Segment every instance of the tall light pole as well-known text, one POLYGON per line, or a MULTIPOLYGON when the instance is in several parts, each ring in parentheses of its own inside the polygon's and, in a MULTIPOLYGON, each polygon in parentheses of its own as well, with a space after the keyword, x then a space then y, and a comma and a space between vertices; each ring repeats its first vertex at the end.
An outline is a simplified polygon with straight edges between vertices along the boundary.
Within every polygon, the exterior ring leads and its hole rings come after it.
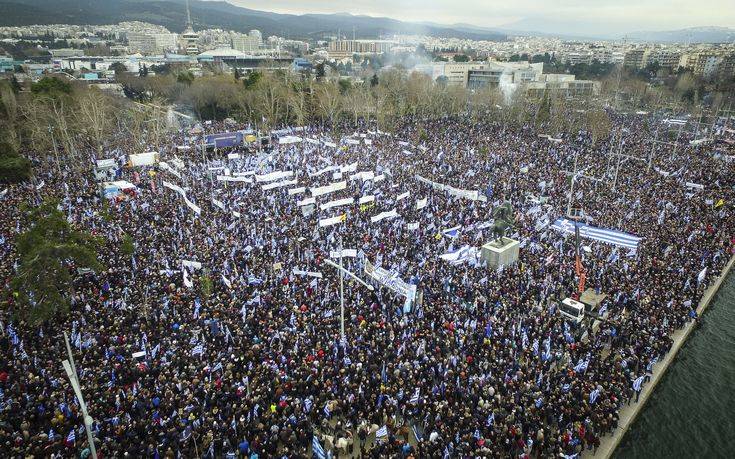
POLYGON ((70 345, 69 344, 68 336, 66 332, 64 332, 64 338, 69 358, 69 359, 62 362, 63 367, 68 376, 73 389, 81 408, 84 419, 84 423, 92 458, 97 459, 97 454, 93 436, 91 431, 93 420, 88 413, 86 404, 83 398, 70 345))
POLYGON ((342 256, 343 254, 340 250, 340 260, 339 265, 331 260, 327 259, 324 260, 325 263, 337 269, 340 273, 340 279, 341 321, 340 327, 341 335, 341 339, 345 340, 344 323, 344 306, 343 283, 343 278, 345 274, 367 288, 370 291, 374 291, 374 287, 368 284, 353 273, 342 267, 342 256))

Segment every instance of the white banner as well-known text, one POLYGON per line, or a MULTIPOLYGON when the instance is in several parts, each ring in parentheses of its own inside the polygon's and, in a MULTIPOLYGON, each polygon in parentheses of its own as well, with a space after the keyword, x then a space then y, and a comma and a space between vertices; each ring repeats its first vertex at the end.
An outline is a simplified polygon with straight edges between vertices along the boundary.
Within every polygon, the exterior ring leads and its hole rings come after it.
POLYGON ((303 206, 308 205, 315 204, 316 200, 312 197, 313 198, 306 198, 297 202, 297 206, 303 206))
POLYGON ((184 196, 184 199, 187 206, 198 215, 202 214, 201 213, 201 208, 194 203, 187 198, 189 197, 184 196))
POLYGON ((219 175, 216 177, 217 181, 228 182, 234 182, 253 183, 253 179, 248 177, 242 176, 235 176, 219 175))
POLYGON ((327 210, 332 208, 335 207, 352 204, 354 203, 354 199, 352 198, 343 198, 345 199, 335 200, 331 201, 320 205, 320 209, 323 210, 327 210))
POLYGON ((318 225, 321 228, 330 226, 344 222, 346 219, 346 214, 343 214, 338 216, 330 218, 322 219, 319 220, 318 225))
POLYGON ((477 200, 485 201, 486 197, 480 194, 477 190, 467 190, 459 189, 430 180, 423 177, 417 174, 415 177, 419 182, 424 183, 439 191, 445 191, 452 195, 462 198, 478 201, 477 200))
POLYGON ((343 181, 339 182, 333 183, 332 184, 320 187, 312 188, 310 189, 312 197, 316 197, 336 191, 346 189, 347 185, 347 181, 343 181))
POLYGON ((367 195, 360 198, 359 199, 359 204, 363 204, 375 201, 375 196, 373 195, 367 195))
POLYGON ((293 176, 293 171, 278 171, 263 175, 255 175, 256 182, 260 183, 263 182, 270 182, 278 180, 285 178, 289 178, 293 176))
POLYGON ((295 268, 291 272, 296 275, 300 275, 318 278, 320 279, 324 277, 323 276, 321 272, 311 272, 299 270, 295 268))
POLYGON ((407 191, 397 196, 396 201, 400 201, 401 200, 409 197, 410 196, 410 192, 407 191))
POLYGON ((195 269, 197 270, 202 268, 202 264, 199 262, 187 260, 181 260, 183 266, 190 269, 195 269))
POLYGON ((418 230, 419 228, 419 222, 414 222, 416 223, 409 223, 406 225, 408 230, 412 231, 414 230, 418 230))
POLYGON ((367 259, 364 270, 365 274, 371 277, 384 286, 400 295, 407 297, 411 301, 415 300, 416 292, 416 286, 405 282, 399 278, 397 273, 391 273, 382 268, 376 267, 367 259))
POLYGON ((330 258, 341 258, 345 257, 356 258, 357 256, 357 250, 355 249, 344 249, 340 252, 341 251, 330 251, 330 258))
POLYGON ((304 193, 306 190, 306 188, 304 187, 300 187, 296 188, 293 188, 288 190, 288 195, 292 196, 293 195, 304 193))
POLYGON ((354 172, 356 172, 358 163, 356 162, 355 162, 345 166, 340 166, 339 169, 341 173, 354 172))
POLYGON ((315 177, 321 175, 325 173, 334 171, 339 170, 339 166, 329 166, 325 168, 318 171, 314 173, 308 173, 309 177, 315 177))
POLYGON ((372 217, 371 218, 371 222, 378 222, 385 219, 398 217, 400 216, 397 212, 395 208, 390 211, 383 212, 379 214, 372 217))
POLYGON ((291 181, 286 181, 276 182, 265 185, 262 186, 263 191, 267 191, 267 190, 289 186, 297 184, 297 180, 289 180, 291 181))
POLYGON ((172 190, 182 195, 183 196, 185 195, 185 191, 180 186, 169 183, 170 182, 163 181, 163 186, 172 190))
POLYGON ((369 180, 373 180, 374 176, 374 172, 370 171, 364 171, 352 175, 350 176, 350 180, 360 180, 364 181, 369 180))
POLYGON ((176 170, 169 166, 167 163, 163 162, 159 162, 159 167, 164 170, 172 174, 180 179, 182 178, 181 174, 176 170))
POLYGON ((225 209, 224 203, 214 198, 212 198, 212 201, 213 205, 214 205, 222 210, 226 210, 225 209))
POLYGON ((422 199, 418 199, 416 202, 416 209, 418 210, 422 209, 427 206, 428 198, 424 198, 422 199))

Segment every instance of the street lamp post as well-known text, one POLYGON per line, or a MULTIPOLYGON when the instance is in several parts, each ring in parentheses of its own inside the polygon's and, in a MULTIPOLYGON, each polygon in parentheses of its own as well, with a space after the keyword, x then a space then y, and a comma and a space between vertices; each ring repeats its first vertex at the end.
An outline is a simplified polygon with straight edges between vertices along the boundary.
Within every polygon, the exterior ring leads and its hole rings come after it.
POLYGON ((342 267, 342 252, 340 252, 340 260, 339 265, 331 260, 327 259, 324 260, 325 263, 337 269, 340 273, 340 280, 341 322, 340 327, 341 335, 341 339, 345 340, 344 323, 344 306, 343 283, 344 274, 348 276, 367 288, 370 291, 374 291, 374 287, 365 282, 356 275, 342 267))
POLYGON ((97 459, 97 454, 93 436, 92 433, 92 427, 93 419, 88 413, 86 404, 83 398, 77 375, 73 357, 69 343, 68 337, 66 332, 64 332, 64 338, 69 358, 69 359, 62 362, 63 367, 69 379, 82 411, 85 428, 92 458, 97 459))

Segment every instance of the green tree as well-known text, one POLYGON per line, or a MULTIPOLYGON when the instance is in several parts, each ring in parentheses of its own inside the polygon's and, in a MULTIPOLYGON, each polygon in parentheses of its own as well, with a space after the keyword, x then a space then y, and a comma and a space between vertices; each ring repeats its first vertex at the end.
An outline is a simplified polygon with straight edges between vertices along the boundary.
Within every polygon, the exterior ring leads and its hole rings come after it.
POLYGON ((25 181, 29 179, 31 175, 31 162, 26 158, 18 154, 12 146, 4 142, 0 143, 0 183, 16 183, 25 181))
POLYGON ((316 76, 317 80, 320 80, 324 78, 326 74, 325 70, 325 66, 323 62, 320 63, 316 65, 316 76))
POLYGON ((194 80, 194 75, 189 71, 184 71, 186 72, 182 72, 177 75, 177 82, 185 84, 188 86, 190 86, 194 80))
POLYGON ((378 85, 379 83, 379 79, 377 75, 378 74, 373 74, 373 76, 371 78, 370 83, 371 87, 374 87, 378 85))
POLYGON ((470 61, 470 57, 464 54, 456 54, 458 55, 454 55, 453 60, 456 62, 468 62, 470 61))
POLYGON ((111 70, 113 70, 116 76, 127 72, 127 68, 123 63, 119 62, 114 62, 116 63, 111 64, 109 68, 111 70))
POLYGON ((31 84, 31 92, 36 95, 44 95, 54 97, 61 95, 70 95, 72 92, 72 87, 70 83, 60 78, 50 77, 43 77, 37 82, 31 84))
POLYGON ((262 80, 263 74, 258 71, 254 71, 249 73, 247 77, 243 78, 243 84, 246 89, 252 89, 262 80))
POLYGON ((32 323, 39 323, 61 315, 67 314, 70 308, 75 268, 87 268, 99 271, 103 268, 97 257, 98 241, 87 233, 76 230, 70 225, 65 216, 57 207, 57 202, 46 201, 39 207, 29 211, 29 220, 31 227, 17 238, 17 249, 20 260, 19 268, 11 283, 13 298, 12 307, 15 315, 32 323))

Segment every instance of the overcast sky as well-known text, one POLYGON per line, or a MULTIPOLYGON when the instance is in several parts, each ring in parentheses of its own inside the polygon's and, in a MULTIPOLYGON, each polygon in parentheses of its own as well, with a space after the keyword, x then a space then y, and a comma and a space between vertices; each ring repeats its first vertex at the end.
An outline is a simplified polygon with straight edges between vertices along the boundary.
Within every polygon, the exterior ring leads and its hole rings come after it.
POLYGON ((527 30, 551 31, 583 34, 588 33, 606 34, 645 30, 669 30, 697 26, 718 26, 735 27, 735 0, 502 0, 346 0, 340 1, 318 0, 226 0, 231 3, 254 9, 296 14, 311 13, 346 13, 385 16, 408 21, 428 21, 440 23, 468 23, 480 26, 491 27, 516 25, 527 30))

